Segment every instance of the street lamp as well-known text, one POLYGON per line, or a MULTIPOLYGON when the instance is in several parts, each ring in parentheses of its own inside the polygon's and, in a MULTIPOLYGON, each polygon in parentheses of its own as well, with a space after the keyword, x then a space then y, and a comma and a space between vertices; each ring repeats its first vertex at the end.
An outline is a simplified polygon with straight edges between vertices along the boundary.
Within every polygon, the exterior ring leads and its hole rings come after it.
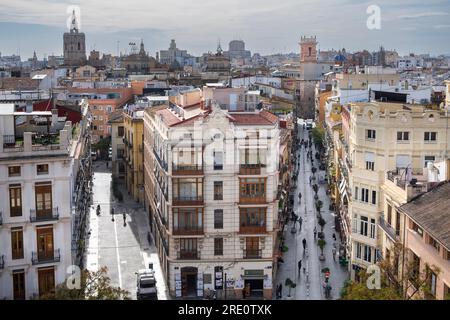
POLYGON ((228 299, 227 298, 227 273, 224 273, 224 300, 228 299))

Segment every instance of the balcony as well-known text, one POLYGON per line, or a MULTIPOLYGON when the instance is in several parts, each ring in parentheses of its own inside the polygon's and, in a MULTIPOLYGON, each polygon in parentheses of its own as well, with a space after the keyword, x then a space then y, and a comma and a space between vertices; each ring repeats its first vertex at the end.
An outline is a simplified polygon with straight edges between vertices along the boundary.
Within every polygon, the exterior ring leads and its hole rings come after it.
POLYGON ((198 250, 181 250, 177 252, 177 260, 200 260, 200 251, 198 250))
POLYGON ((168 171, 168 167, 167 163, 160 158, 156 150, 154 149, 153 148, 153 153, 156 159, 159 164, 166 172, 168 171))
POLYGON ((4 269, 5 262, 4 259, 4 255, 1 255, 0 258, 0 270, 4 269))
POLYGON ((193 195, 195 196, 185 196, 181 197, 173 198, 172 204, 175 206, 199 206, 203 205, 203 197, 201 196, 197 196, 193 195))
POLYGON ((264 225, 260 226, 249 226, 241 225, 239 229, 239 233, 242 234, 263 234, 267 232, 265 223, 264 225))
POLYGON ((239 174, 242 175, 260 175, 261 173, 261 168, 264 166, 261 164, 241 164, 239 168, 239 174))
POLYGON ((53 263, 60 262, 60 249, 56 249, 56 250, 49 252, 45 252, 41 253, 37 252, 32 252, 32 265, 36 265, 48 263, 53 263))
POLYGON ((40 210, 30 209, 30 222, 38 222, 51 221, 55 221, 59 220, 59 214, 58 207, 48 210, 40 210))
POLYGON ((243 259, 261 259, 262 257, 262 249, 244 249, 243 252, 243 259))
POLYGON ((395 229, 385 220, 383 216, 381 218, 380 216, 379 224, 380 228, 392 239, 395 241, 399 241, 399 237, 395 229))
POLYGON ((203 230, 203 226, 178 226, 173 228, 173 235, 182 236, 201 235, 202 235, 204 234, 203 230))
POLYGON ((181 165, 172 164, 172 175, 182 175, 203 175, 203 169, 202 165, 192 165, 186 164, 188 165, 180 164, 181 165))
POLYGON ((240 197, 240 201, 239 199, 240 204, 265 204, 266 202, 266 196, 265 194, 261 194, 245 195, 241 194, 240 197))

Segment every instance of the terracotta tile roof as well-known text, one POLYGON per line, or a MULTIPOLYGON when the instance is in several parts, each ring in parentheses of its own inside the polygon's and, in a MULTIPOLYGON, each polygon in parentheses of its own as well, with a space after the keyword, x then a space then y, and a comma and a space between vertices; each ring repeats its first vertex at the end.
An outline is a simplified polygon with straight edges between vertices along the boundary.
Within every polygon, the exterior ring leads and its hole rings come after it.
POLYGON ((5 90, 34 90, 38 88, 39 84, 39 80, 34 80, 30 78, 20 78, 13 77, 9 78, 4 78, 0 79, 0 89, 5 90))
POLYGON ((262 110, 260 113, 261 116, 265 118, 269 121, 274 124, 278 122, 279 120, 278 116, 266 110, 262 110))
POLYGON ((275 115, 265 110, 262 111, 258 113, 231 113, 229 114, 231 118, 236 124, 241 125, 272 125, 277 123, 279 118, 275 115))
POLYGON ((162 117, 162 121, 168 126, 172 126, 182 121, 182 120, 173 114, 169 109, 166 108, 155 112, 156 116, 160 116, 162 117))
POLYGON ((450 182, 444 182, 435 187, 430 191, 419 196, 408 203, 401 206, 399 209, 404 213, 410 217, 422 228, 449 249, 450 249, 450 182))

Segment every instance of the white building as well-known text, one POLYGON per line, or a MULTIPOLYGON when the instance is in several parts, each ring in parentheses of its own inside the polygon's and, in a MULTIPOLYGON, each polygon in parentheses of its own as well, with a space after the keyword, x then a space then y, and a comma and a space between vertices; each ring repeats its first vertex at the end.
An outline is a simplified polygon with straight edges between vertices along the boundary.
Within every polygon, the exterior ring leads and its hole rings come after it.
POLYGON ((277 196, 278 182, 279 137, 278 118, 266 110, 251 112, 231 112, 221 109, 213 103, 211 108, 173 107, 157 110, 145 109, 144 121, 145 193, 151 220, 151 228, 170 294, 174 297, 203 297, 205 290, 213 289, 223 296, 225 290, 228 298, 240 298, 246 286, 251 295, 270 298, 272 294, 274 251, 277 224, 278 206, 277 196))
POLYGON ((13 104, 1 106, 0 111, 0 270, 0 299, 28 299, 52 292, 57 284, 62 283, 68 276, 68 267, 72 265, 81 265, 84 247, 86 215, 89 211, 89 201, 86 195, 90 177, 89 138, 89 121, 87 104, 83 105, 83 120, 76 125, 57 117, 57 112, 15 112, 13 104))

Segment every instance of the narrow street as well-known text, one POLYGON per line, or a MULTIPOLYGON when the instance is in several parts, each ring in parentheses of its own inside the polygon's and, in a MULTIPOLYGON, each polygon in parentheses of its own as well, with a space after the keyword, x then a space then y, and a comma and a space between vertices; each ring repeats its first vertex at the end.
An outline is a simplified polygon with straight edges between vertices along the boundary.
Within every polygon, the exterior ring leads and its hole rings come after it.
POLYGON ((132 299, 136 299, 136 272, 140 269, 148 268, 149 264, 153 263, 157 282, 158 300, 164 300, 168 299, 164 280, 153 240, 149 243, 148 239, 149 229, 148 217, 143 207, 130 198, 123 185, 120 189, 123 195, 123 202, 117 202, 112 194, 112 180, 110 168, 106 167, 106 161, 95 161, 94 165, 93 188, 93 203, 91 207, 89 226, 91 232, 86 255, 86 268, 91 271, 96 271, 105 266, 108 268, 108 275, 113 286, 118 286, 128 291, 132 299), (96 208, 99 203, 101 210, 100 216, 96 216, 96 208), (126 223, 124 223, 123 213, 126 213, 126 223), (114 220, 111 212, 112 206, 114 210, 114 220))
MULTIPOLYGON (((348 275, 347 268, 340 265, 338 257, 333 258, 333 243, 340 244, 339 234, 334 231, 334 212, 329 210, 330 200, 326 193, 327 187, 326 181, 318 182, 325 177, 325 171, 319 170, 313 175, 317 178, 310 185, 310 176, 313 176, 311 160, 307 156, 308 148, 303 147, 298 150, 298 159, 300 166, 297 182, 297 186, 294 196, 294 213, 302 218, 302 226, 300 231, 299 222, 295 223, 296 233, 292 233, 293 221, 289 222, 284 231, 285 244, 289 250, 283 254, 284 263, 280 264, 275 285, 282 284, 283 288, 282 299, 287 299, 289 289, 285 284, 286 279, 290 278, 297 286, 291 290, 291 299, 302 300, 318 300, 325 299, 323 284, 325 277, 322 268, 329 268, 330 272, 329 282, 332 288, 331 293, 331 299, 339 299, 341 290, 348 275), (317 214, 315 206, 314 192, 312 186, 315 182, 319 186, 318 197, 323 203, 321 211, 323 217, 326 222, 324 230, 326 244, 324 250, 325 261, 320 261, 320 248, 314 235, 314 227, 320 232, 320 227, 317 223, 317 214), (298 260, 302 260, 302 270, 298 270, 298 260), (306 250, 303 249, 303 239, 306 239, 306 250), (300 204, 298 193, 302 193, 300 204), (333 238, 334 232, 336 236, 336 242, 333 238)), ((299 124, 299 139, 308 140, 308 131, 299 124)), ((315 150, 313 143, 312 150, 314 165, 318 170, 319 162, 314 158, 315 150)))

